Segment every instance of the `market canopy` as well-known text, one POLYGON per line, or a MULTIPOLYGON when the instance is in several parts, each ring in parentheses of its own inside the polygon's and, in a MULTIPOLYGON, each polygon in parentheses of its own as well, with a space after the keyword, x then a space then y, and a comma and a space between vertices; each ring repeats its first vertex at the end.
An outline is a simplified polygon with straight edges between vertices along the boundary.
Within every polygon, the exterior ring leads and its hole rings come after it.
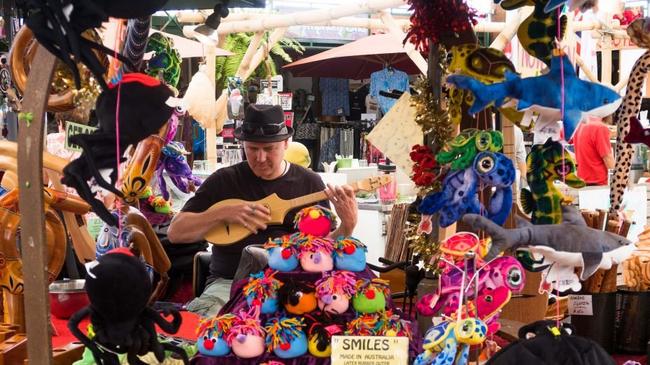
POLYGON ((389 66, 413 75, 421 73, 416 65, 409 57, 400 39, 393 34, 378 34, 369 36, 291 63, 282 68, 289 71, 296 77, 330 77, 354 79, 362 79, 369 78, 371 73, 389 66))

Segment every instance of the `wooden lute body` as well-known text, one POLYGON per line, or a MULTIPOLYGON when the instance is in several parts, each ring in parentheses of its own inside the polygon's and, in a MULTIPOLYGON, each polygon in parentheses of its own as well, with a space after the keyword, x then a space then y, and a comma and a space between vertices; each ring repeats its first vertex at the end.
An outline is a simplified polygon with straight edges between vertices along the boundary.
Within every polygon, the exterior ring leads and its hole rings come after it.
MULTIPOLYGON (((278 225, 282 225, 286 216, 292 209, 307 206, 323 200, 327 200, 327 196, 324 191, 320 191, 293 199, 285 200, 281 198, 276 194, 272 194, 258 201, 246 201, 238 199, 231 199, 220 201, 209 208, 209 210, 238 205, 245 203, 256 203, 266 207, 270 210, 271 220, 266 224, 269 226, 278 225)), ((226 224, 220 223, 212 228, 204 237, 209 242, 216 245, 231 245, 251 235, 253 233, 242 225, 234 224, 226 224)), ((388 175, 367 178, 349 185, 356 191, 372 191, 391 182, 392 178, 388 175)))

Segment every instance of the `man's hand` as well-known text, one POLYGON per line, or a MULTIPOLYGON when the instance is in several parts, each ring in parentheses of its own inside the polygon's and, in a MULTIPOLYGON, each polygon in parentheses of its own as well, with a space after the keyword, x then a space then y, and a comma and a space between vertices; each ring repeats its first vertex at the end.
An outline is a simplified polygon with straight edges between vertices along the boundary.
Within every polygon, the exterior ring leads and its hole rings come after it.
POLYGON ((333 186, 328 184, 325 192, 335 209, 337 214, 341 220, 341 224, 338 229, 334 232, 334 237, 342 235, 347 236, 351 235, 357 223, 358 209, 354 191, 350 186, 333 186))
POLYGON ((270 211, 268 208, 260 204, 254 203, 245 203, 237 205, 222 207, 218 212, 221 221, 230 224, 238 224, 243 226, 254 234, 256 234, 261 230, 265 230, 267 227, 267 223, 271 220, 270 211))

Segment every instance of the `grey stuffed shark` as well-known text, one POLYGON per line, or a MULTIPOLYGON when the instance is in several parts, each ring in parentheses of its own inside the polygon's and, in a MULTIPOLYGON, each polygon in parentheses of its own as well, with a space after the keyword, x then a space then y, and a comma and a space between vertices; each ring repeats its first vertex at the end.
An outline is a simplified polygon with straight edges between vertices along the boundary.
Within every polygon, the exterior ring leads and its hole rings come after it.
POLYGON ((609 269, 614 264, 618 264, 629 258, 636 247, 632 242, 619 235, 591 228, 587 226, 577 208, 573 206, 563 206, 563 223, 551 225, 533 225, 523 220, 517 222, 520 227, 512 229, 506 229, 479 215, 473 214, 466 214, 463 218, 463 222, 475 228, 485 231, 492 239, 492 245, 484 260, 490 261, 507 249, 528 248, 535 257, 543 256, 546 262, 554 262, 564 266, 582 267, 580 279, 585 280, 592 275, 599 269, 609 269))

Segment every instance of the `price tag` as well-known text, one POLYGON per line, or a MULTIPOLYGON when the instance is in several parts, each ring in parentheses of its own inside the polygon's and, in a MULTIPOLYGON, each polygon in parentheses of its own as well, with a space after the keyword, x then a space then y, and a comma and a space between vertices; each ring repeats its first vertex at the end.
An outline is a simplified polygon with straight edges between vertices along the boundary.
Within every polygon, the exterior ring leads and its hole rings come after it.
POLYGON ((408 365, 408 346, 409 342, 407 337, 352 336, 332 336, 332 346, 331 365, 408 365))
POLYGON ((593 304, 591 295, 569 295, 568 304, 568 310, 570 315, 574 315, 593 316, 593 304))
POLYGON ((71 144, 69 141, 69 137, 79 134, 89 134, 98 129, 96 128, 81 124, 71 122, 67 121, 65 128, 65 149, 72 151, 76 151, 80 152, 82 151, 81 147, 75 144, 71 144))

